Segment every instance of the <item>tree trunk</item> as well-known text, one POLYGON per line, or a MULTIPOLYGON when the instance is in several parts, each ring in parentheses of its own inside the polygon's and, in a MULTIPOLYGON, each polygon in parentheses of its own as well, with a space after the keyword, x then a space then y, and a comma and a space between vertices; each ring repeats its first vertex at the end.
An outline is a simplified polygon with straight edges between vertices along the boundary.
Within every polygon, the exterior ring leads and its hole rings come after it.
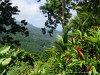
POLYGON ((68 33, 65 27, 66 26, 65 19, 66 21, 65 12, 65 8, 66 4, 65 0, 61 0, 62 4, 62 25, 63 37, 63 42, 66 43, 67 43, 68 39, 68 33))
POLYGON ((61 0, 62 4, 62 28, 64 34, 65 31, 65 0, 61 0))

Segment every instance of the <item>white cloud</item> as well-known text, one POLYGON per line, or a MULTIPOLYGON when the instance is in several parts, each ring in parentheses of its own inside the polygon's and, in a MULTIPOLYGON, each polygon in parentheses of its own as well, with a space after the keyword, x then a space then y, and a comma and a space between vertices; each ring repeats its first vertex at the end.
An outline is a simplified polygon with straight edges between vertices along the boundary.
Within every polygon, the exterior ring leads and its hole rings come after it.
POLYGON ((37 0, 12 0, 13 6, 18 6, 18 9, 22 12, 19 12, 19 15, 15 16, 18 21, 19 19, 19 21, 24 19, 30 23, 37 27, 41 27, 39 28, 44 27, 45 18, 44 17, 42 13, 40 13, 40 9, 39 8, 41 4, 42 6, 45 1, 45 0, 40 1, 42 2, 37 3, 37 0))
POLYGON ((30 4, 25 0, 12 0, 13 6, 18 6, 18 9, 22 12, 18 13, 21 14, 15 17, 19 20, 23 19, 27 19, 29 22, 29 18, 30 19, 36 15, 36 14, 39 10, 39 4, 34 3, 30 4))
MULTIPOLYGON (((45 0, 41 0, 41 2, 37 3, 37 0, 12 0, 13 6, 18 6, 18 9, 22 12, 19 12, 19 15, 15 16, 18 21, 20 21, 24 19, 30 23, 37 27, 41 27, 40 28, 44 27, 44 22, 45 24, 46 18, 42 15, 44 14, 40 13, 40 9, 39 8, 41 4, 42 6, 45 2, 45 0)), ((57 29, 60 30, 61 30, 61 26, 58 26, 57 29)))

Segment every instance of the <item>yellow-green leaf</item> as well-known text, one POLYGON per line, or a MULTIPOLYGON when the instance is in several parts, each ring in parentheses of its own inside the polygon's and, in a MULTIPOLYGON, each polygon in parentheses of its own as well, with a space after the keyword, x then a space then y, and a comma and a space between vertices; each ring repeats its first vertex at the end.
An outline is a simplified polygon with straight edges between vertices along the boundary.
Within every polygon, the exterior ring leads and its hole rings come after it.
POLYGON ((3 67, 4 66, 8 65, 11 61, 11 58, 8 58, 6 59, 2 62, 3 67))

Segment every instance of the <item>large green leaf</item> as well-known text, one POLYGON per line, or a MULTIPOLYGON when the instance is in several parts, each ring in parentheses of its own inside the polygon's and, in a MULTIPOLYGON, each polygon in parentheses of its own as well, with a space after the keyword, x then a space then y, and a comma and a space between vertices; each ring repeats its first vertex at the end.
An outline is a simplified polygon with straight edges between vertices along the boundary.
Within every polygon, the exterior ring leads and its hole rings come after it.
POLYGON ((9 52, 10 46, 5 46, 1 48, 0 49, 0 54, 6 53, 8 50, 9 52))
POLYGON ((8 65, 11 61, 13 59, 10 58, 5 59, 2 63, 3 67, 4 66, 8 65))

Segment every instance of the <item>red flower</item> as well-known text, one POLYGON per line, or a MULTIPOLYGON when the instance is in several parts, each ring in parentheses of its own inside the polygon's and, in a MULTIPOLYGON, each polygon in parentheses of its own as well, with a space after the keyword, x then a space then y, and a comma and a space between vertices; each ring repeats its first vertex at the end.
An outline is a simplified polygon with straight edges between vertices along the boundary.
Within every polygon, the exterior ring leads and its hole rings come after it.
POLYGON ((91 67, 92 66, 87 66, 85 69, 86 72, 90 71, 91 67))
POLYGON ((83 60, 83 57, 81 52, 82 50, 82 48, 78 46, 76 46, 76 49, 78 53, 78 57, 83 60))
POLYGON ((79 46, 76 46, 76 50, 78 51, 79 50, 79 46))
POLYGON ((76 46, 76 50, 78 51, 82 51, 82 48, 78 46, 76 46))
POLYGON ((65 58, 66 62, 69 60, 69 56, 65 58))
POLYGON ((82 51, 82 48, 80 46, 79 50, 82 51))
POLYGON ((83 60, 83 57, 81 52, 79 50, 78 52, 78 57, 83 60))
POLYGON ((66 63, 69 59, 68 56, 67 58, 66 56, 66 63))
POLYGON ((86 66, 84 70, 84 75, 86 75, 86 72, 89 72, 92 66, 86 66))

